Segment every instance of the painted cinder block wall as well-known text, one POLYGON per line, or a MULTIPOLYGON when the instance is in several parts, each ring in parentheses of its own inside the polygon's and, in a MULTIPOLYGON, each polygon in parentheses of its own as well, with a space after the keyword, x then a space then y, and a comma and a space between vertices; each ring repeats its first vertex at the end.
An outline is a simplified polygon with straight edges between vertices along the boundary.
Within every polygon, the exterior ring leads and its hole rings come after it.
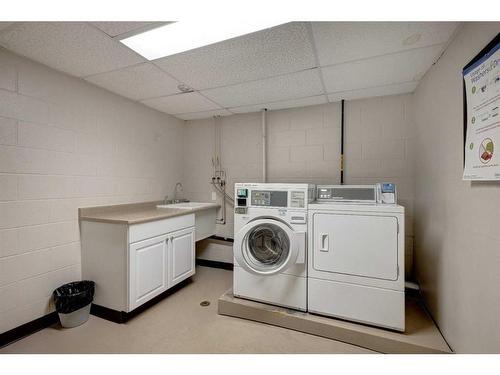
POLYGON ((414 119, 412 99, 413 94, 405 94, 356 100, 345 102, 345 184, 369 184, 379 182, 393 182, 397 184, 398 203, 405 207, 405 271, 407 279, 413 279, 413 248, 414 240, 413 225, 414 199, 415 195, 414 186, 414 162, 415 158, 414 135, 414 119))
POLYGON ((414 94, 416 164, 415 175, 415 230, 416 246, 415 253, 417 277, 422 289, 425 300, 446 339, 455 351, 461 353, 500 353, 500 295, 498 291, 500 280, 500 182, 463 182, 463 109, 462 68, 500 32, 500 22, 464 23, 438 62, 427 72, 414 94))
MULTIPOLYGON (((407 276, 411 279, 413 244, 413 162, 414 158, 413 135, 413 117, 411 105, 412 94, 408 94, 349 101, 345 102, 345 182, 352 184, 366 184, 385 181, 397 182, 400 203, 406 207, 406 264, 407 276)), ((267 112, 267 172, 268 182, 309 182, 319 184, 338 184, 340 180, 340 141, 341 107, 338 102, 315 106, 267 112)), ((227 173, 227 192, 233 197, 234 182, 262 182, 262 133, 260 113, 234 115, 213 119, 186 121, 184 139, 183 176, 185 195, 193 200, 210 200, 213 189, 210 184, 212 169, 211 159, 215 148, 215 124, 220 127, 221 161, 227 173)), ((227 225, 217 225, 217 235, 233 238, 233 221, 232 206, 227 204, 227 225)))
POLYGON ((80 279, 81 274, 79 233, 77 215, 77 207, 162 199, 166 193, 170 194, 182 174, 181 155, 183 122, 174 118, 21 57, 0 49, 0 333, 42 316, 53 310, 48 301, 52 290, 66 282, 80 279))

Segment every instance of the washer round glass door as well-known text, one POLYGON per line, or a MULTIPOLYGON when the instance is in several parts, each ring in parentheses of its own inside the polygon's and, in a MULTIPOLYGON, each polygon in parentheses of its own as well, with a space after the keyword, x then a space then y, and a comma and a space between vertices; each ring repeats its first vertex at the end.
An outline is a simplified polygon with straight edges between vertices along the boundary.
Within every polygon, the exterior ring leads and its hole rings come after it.
POLYGON ((273 275, 287 268, 294 263, 297 258, 298 249, 293 231, 285 224, 276 220, 268 219, 258 219, 248 223, 239 231, 235 237, 235 257, 239 265, 251 273, 263 275, 273 275))

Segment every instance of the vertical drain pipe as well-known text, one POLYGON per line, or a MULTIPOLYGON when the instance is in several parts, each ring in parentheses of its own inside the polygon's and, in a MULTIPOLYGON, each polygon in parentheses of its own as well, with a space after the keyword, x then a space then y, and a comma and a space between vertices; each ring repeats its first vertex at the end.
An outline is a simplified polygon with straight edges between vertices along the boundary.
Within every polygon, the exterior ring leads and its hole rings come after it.
POLYGON ((267 125, 266 121, 267 121, 266 115, 267 113, 267 109, 263 108, 261 112, 262 128, 262 164, 263 162, 262 168, 263 174, 262 179, 264 183, 267 182, 267 152, 266 154, 267 148, 267 125))
POLYGON ((344 183, 344 103, 344 99, 342 99, 341 102, 341 145, 340 166, 340 184, 343 185, 344 183))

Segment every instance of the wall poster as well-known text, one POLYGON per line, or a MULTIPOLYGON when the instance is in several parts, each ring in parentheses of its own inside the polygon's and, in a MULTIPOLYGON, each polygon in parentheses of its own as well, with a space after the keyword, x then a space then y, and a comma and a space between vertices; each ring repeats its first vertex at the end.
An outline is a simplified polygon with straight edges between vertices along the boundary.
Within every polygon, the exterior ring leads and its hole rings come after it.
POLYGON ((500 33, 463 69, 464 93, 464 167, 463 180, 481 180, 485 181, 500 180, 500 54, 500 33))

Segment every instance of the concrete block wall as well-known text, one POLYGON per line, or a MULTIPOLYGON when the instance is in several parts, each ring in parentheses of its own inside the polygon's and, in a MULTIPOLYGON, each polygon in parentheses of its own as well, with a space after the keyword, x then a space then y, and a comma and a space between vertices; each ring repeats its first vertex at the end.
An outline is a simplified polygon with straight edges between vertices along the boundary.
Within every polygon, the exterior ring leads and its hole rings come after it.
POLYGON ((52 290, 64 283, 79 279, 81 274, 79 232, 77 214, 77 207, 162 199, 181 178, 182 121, 144 106, 0 49, 0 333, 42 316, 52 311, 49 301, 52 290))
POLYGON ((413 225, 414 201, 415 197, 414 186, 414 165, 415 161, 414 138, 414 117, 412 109, 412 94, 407 94, 348 101, 345 104, 345 184, 368 184, 380 182, 396 182, 399 203, 405 207, 405 248, 406 264, 405 269, 407 278, 412 279, 414 238, 413 225))
MULTIPOLYGON (((269 111, 267 115, 267 166, 268 182, 294 182, 339 183, 340 127, 340 103, 332 103, 323 105, 276 111, 269 111)), ((234 196, 234 182, 262 182, 262 130, 261 113, 249 113, 211 119, 187 121, 185 126, 184 141, 184 174, 183 178, 186 196, 193 200, 211 200, 214 190, 210 184, 212 169, 211 159, 215 148, 215 120, 220 128, 221 162, 227 174, 227 193, 234 196)), ((227 224, 217 226, 217 235, 224 237, 233 238, 233 207, 227 204, 227 224)))
MULTIPOLYGON (((413 254, 413 164, 414 159, 413 136, 413 118, 411 102, 412 94, 349 101, 345 102, 345 182, 352 184, 367 184, 388 181, 397 183, 400 202, 406 209, 406 273, 408 278, 412 278, 413 254)), ((267 112, 267 170, 268 182, 308 182, 318 184, 338 184, 340 180, 340 138, 341 108, 339 102, 322 105, 267 112)), ((261 113, 234 115, 215 119, 187 121, 184 136, 184 181, 186 196, 193 200, 210 200, 213 190, 209 183, 212 171, 211 159, 215 144, 214 121, 218 121, 221 131, 221 161, 227 173, 227 191, 232 197, 235 182, 262 182, 262 150, 261 113)), ((232 206, 227 205, 227 224, 217 226, 217 235, 233 238, 233 223, 232 206)))
POLYGON ((319 184, 331 183, 340 183, 340 131, 341 115, 339 102, 322 105, 269 112, 268 119, 268 140, 267 144, 268 156, 268 182, 307 182, 319 184))

